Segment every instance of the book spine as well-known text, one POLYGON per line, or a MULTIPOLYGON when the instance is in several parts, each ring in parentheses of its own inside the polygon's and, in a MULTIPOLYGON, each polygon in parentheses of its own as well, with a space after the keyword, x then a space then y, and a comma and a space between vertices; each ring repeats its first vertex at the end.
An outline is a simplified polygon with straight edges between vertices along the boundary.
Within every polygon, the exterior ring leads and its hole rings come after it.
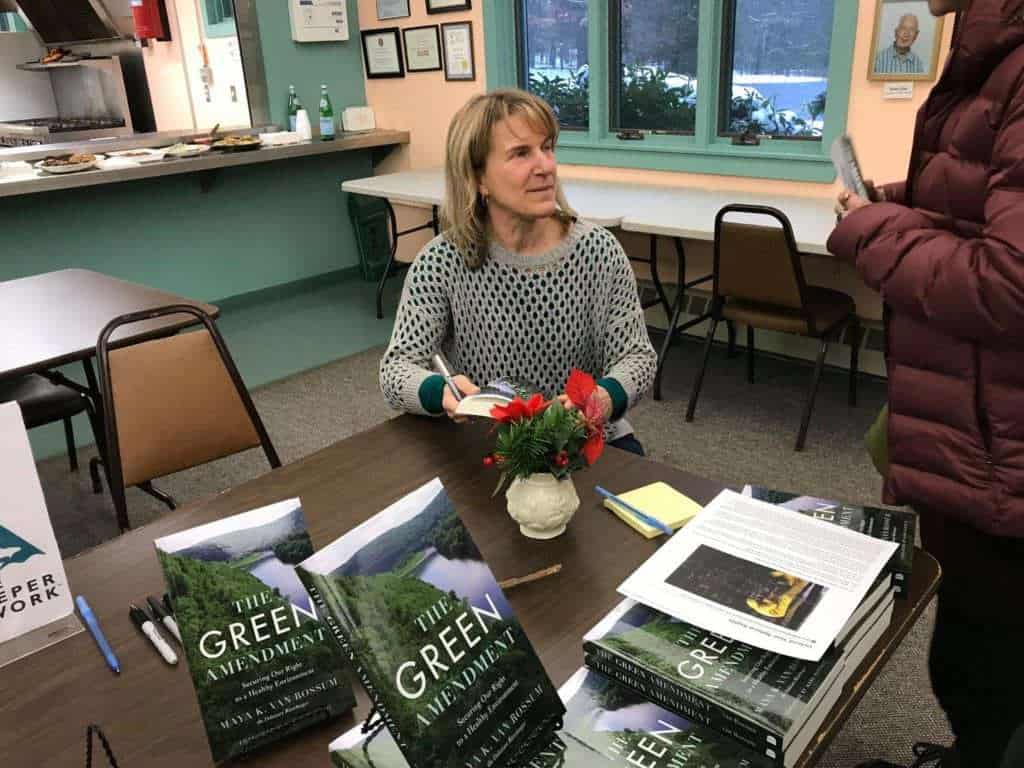
POLYGON ((584 642, 585 666, 625 686, 651 702, 661 705, 694 722, 717 731, 772 759, 778 768, 783 768, 783 738, 780 734, 748 720, 704 695, 655 673, 618 654, 592 642, 584 642))
POLYGON ((383 701, 379 693, 353 649, 347 634, 328 607, 317 585, 310 579, 305 585, 310 596, 345 656, 350 662, 364 688, 367 693, 376 712, 386 725, 400 748, 405 752, 407 745, 383 701))

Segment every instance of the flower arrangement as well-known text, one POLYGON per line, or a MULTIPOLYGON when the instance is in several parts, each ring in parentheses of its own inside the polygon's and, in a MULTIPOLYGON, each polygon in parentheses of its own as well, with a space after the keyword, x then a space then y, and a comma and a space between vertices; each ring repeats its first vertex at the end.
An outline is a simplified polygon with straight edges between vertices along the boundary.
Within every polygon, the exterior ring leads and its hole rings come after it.
POLYGON ((539 473, 549 473, 559 480, 567 478, 574 472, 595 462, 603 452, 605 416, 601 402, 596 395, 597 384, 591 375, 574 368, 567 382, 565 391, 572 406, 567 408, 558 398, 547 402, 539 393, 526 400, 517 396, 507 406, 495 405, 490 412, 497 423, 495 450, 483 459, 484 466, 496 466, 501 472, 495 494, 509 481, 518 478, 524 479, 539 473))

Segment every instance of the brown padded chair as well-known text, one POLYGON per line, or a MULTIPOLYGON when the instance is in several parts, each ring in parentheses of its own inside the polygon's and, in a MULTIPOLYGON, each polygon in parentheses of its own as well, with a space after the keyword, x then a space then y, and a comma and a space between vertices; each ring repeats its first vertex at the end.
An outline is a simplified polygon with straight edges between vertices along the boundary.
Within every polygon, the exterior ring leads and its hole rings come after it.
POLYGON ((211 317, 194 306, 174 305, 116 317, 101 332, 97 345, 109 462, 109 485, 121 531, 129 529, 124 489, 136 486, 175 509, 174 499, 152 486, 152 480, 261 445, 272 468, 282 465, 224 342, 211 317), (204 325, 203 329, 146 341, 132 342, 111 350, 110 337, 120 326, 180 312, 192 315, 204 325))
POLYGON ((789 220, 780 210, 767 206, 732 204, 724 207, 716 214, 711 316, 702 365, 696 377, 685 420, 692 421, 718 323, 724 319, 747 325, 747 375, 750 382, 754 380, 754 329, 758 328, 813 337, 821 340, 811 385, 795 447, 796 452, 803 449, 812 410, 830 340, 839 337, 845 328, 850 328, 850 373, 848 398, 851 406, 856 405, 856 383, 861 329, 853 298, 840 291, 805 283, 800 257, 789 220), (781 226, 766 226, 723 221, 729 213, 755 214, 775 219, 781 226))

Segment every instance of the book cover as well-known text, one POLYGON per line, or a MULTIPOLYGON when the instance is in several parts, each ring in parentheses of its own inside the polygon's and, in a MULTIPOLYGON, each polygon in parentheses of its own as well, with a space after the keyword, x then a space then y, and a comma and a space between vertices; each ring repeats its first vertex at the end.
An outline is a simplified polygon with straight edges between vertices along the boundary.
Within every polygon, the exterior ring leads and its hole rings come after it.
POLYGON ((842 650, 832 649, 817 663, 769 652, 673 618, 633 600, 625 600, 583 638, 585 654, 607 665, 602 671, 623 675, 662 693, 662 701, 685 716, 720 731, 761 752, 767 749, 780 756, 830 683, 842 650))
POLYGON ((72 597, 37 473, 21 411, 16 402, 0 403, 0 484, 4 489, 4 498, 0 508, 0 645, 0 664, 9 662, 78 633, 82 628, 74 616, 72 597))
POLYGON ((291 499, 155 540, 191 672, 213 758, 216 763, 247 753, 351 709, 355 703, 345 659, 295 572, 295 565, 313 552, 299 499, 291 499))
POLYGON ((797 511, 809 516, 879 539, 898 543, 898 548, 887 565, 898 597, 906 597, 912 570, 917 516, 912 510, 897 510, 854 505, 833 500, 775 490, 756 485, 746 485, 743 494, 763 501, 797 511))
MULTIPOLYGON (((581 667, 558 691, 567 709, 562 730, 552 735, 548 743, 530 760, 521 764, 525 768, 589 768, 602 765, 615 768, 767 768, 773 764, 749 749, 709 729, 699 726, 643 698, 635 692, 596 672, 581 667)), ((370 739, 357 727, 339 737, 329 747, 334 768, 406 768, 407 764, 389 733, 383 731, 370 739)))
POLYGON ((298 571, 312 596, 322 605, 330 627, 355 664, 356 673, 409 764, 415 768, 485 768, 520 764, 549 739, 565 712, 557 693, 491 572, 451 504, 441 482, 436 479, 403 498, 299 565, 298 571))

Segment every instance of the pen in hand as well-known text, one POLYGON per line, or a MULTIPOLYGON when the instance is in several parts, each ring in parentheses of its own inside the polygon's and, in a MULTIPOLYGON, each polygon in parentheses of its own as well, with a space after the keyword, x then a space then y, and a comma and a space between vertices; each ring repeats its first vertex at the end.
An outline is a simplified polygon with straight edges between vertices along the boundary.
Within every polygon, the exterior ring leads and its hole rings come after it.
POLYGON ((442 353, 438 353, 433 356, 432 361, 435 370, 443 377, 448 388, 456 401, 461 401, 463 396, 453 379, 453 374, 447 361, 442 353))

